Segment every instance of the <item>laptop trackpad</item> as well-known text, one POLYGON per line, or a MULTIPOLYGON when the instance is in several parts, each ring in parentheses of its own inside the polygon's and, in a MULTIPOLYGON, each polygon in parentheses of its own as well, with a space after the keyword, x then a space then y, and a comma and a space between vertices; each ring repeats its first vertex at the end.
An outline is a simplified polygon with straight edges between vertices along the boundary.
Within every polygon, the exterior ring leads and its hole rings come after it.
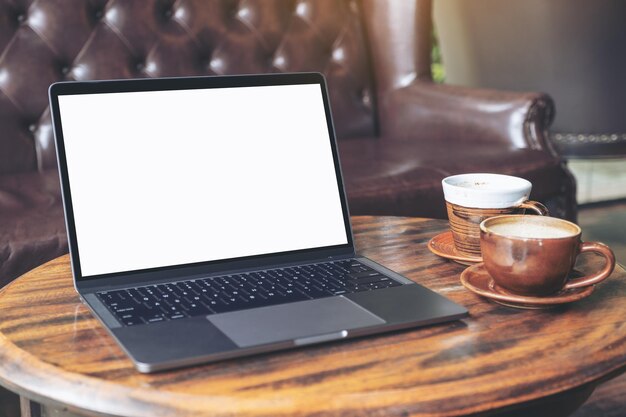
POLYGON ((320 299, 220 314, 208 316, 207 319, 218 328, 240 347, 245 347, 340 332, 345 330, 384 324, 385 321, 352 301, 341 296, 320 299))

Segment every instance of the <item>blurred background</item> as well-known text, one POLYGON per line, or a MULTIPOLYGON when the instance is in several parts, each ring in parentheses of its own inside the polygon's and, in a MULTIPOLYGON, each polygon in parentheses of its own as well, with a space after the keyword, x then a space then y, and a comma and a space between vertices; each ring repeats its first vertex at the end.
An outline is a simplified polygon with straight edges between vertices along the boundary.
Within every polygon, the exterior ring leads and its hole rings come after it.
MULTIPOLYGON (((525 177, 533 182, 533 198, 551 205, 551 214, 578 221, 584 231, 583 239, 602 241, 612 247, 623 266, 626 261, 626 0, 89 0, 0 0, 0 287, 40 264, 68 252, 47 93, 52 82, 75 80, 308 71, 320 71, 327 77, 348 199, 353 215, 390 215, 447 218, 440 181, 444 176, 466 172, 496 172, 525 177), (563 155, 577 182, 576 197, 571 174, 549 147, 563 155), (537 91, 548 93, 555 101, 556 116, 551 101, 537 91)), ((626 375, 600 387, 574 417, 626 417, 626 375)), ((19 398, 0 389, 0 416, 19 416, 19 398)))
POLYGON ((523 1, 477 0, 434 0, 433 77, 439 83, 519 91, 541 91, 552 95, 556 105, 556 117, 549 131, 552 144, 566 157, 568 166, 576 177, 579 208, 579 221, 588 240, 601 240, 613 247, 622 263, 626 262, 626 54, 624 50, 626 43, 626 2, 619 0, 527 0, 523 1))

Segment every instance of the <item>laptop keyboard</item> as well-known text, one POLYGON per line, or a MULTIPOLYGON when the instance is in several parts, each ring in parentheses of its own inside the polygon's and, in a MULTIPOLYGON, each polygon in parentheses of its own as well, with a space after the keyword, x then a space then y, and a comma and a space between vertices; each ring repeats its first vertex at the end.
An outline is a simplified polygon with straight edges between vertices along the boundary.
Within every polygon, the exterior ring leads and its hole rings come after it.
POLYGON ((221 313, 358 292, 402 285, 396 281, 355 260, 347 260, 238 274, 153 285, 97 293, 98 297, 121 323, 127 326, 181 319, 188 317, 221 313))

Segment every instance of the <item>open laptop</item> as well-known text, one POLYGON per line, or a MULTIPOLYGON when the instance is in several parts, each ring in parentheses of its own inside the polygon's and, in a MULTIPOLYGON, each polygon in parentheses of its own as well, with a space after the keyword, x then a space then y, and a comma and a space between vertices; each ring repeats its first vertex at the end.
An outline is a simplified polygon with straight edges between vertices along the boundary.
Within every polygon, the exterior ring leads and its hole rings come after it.
POLYGON ((467 315, 466 309, 355 252, 325 80, 317 73, 53 83, 49 90, 75 286, 82 299, 131 358, 140 372, 147 372, 448 321, 467 315))

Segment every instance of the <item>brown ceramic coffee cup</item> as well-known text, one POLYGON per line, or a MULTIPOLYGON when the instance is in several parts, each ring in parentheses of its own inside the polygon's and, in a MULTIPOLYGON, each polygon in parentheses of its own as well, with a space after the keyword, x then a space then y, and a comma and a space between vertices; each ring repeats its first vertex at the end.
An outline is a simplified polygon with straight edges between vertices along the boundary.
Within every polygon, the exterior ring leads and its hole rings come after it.
POLYGON ((479 173, 457 175, 445 178, 442 182, 450 226, 452 231, 455 248, 460 254, 472 257, 481 257, 479 225, 482 221, 493 216, 518 213, 522 214, 528 209, 540 215, 548 215, 548 210, 544 205, 538 202, 528 200, 533 185, 525 179, 506 175, 479 173))
POLYGON ((513 293, 521 295, 542 296, 553 294, 563 290, 578 288, 596 284, 607 278, 612 272, 615 266, 615 256, 609 247, 599 242, 582 242, 580 226, 565 220, 548 217, 517 215, 504 215, 486 219, 480 224, 482 257, 485 267, 495 284, 513 293), (577 256, 584 252, 596 252, 606 258, 606 263, 600 271, 580 278, 568 280, 568 276, 574 267, 577 256))

